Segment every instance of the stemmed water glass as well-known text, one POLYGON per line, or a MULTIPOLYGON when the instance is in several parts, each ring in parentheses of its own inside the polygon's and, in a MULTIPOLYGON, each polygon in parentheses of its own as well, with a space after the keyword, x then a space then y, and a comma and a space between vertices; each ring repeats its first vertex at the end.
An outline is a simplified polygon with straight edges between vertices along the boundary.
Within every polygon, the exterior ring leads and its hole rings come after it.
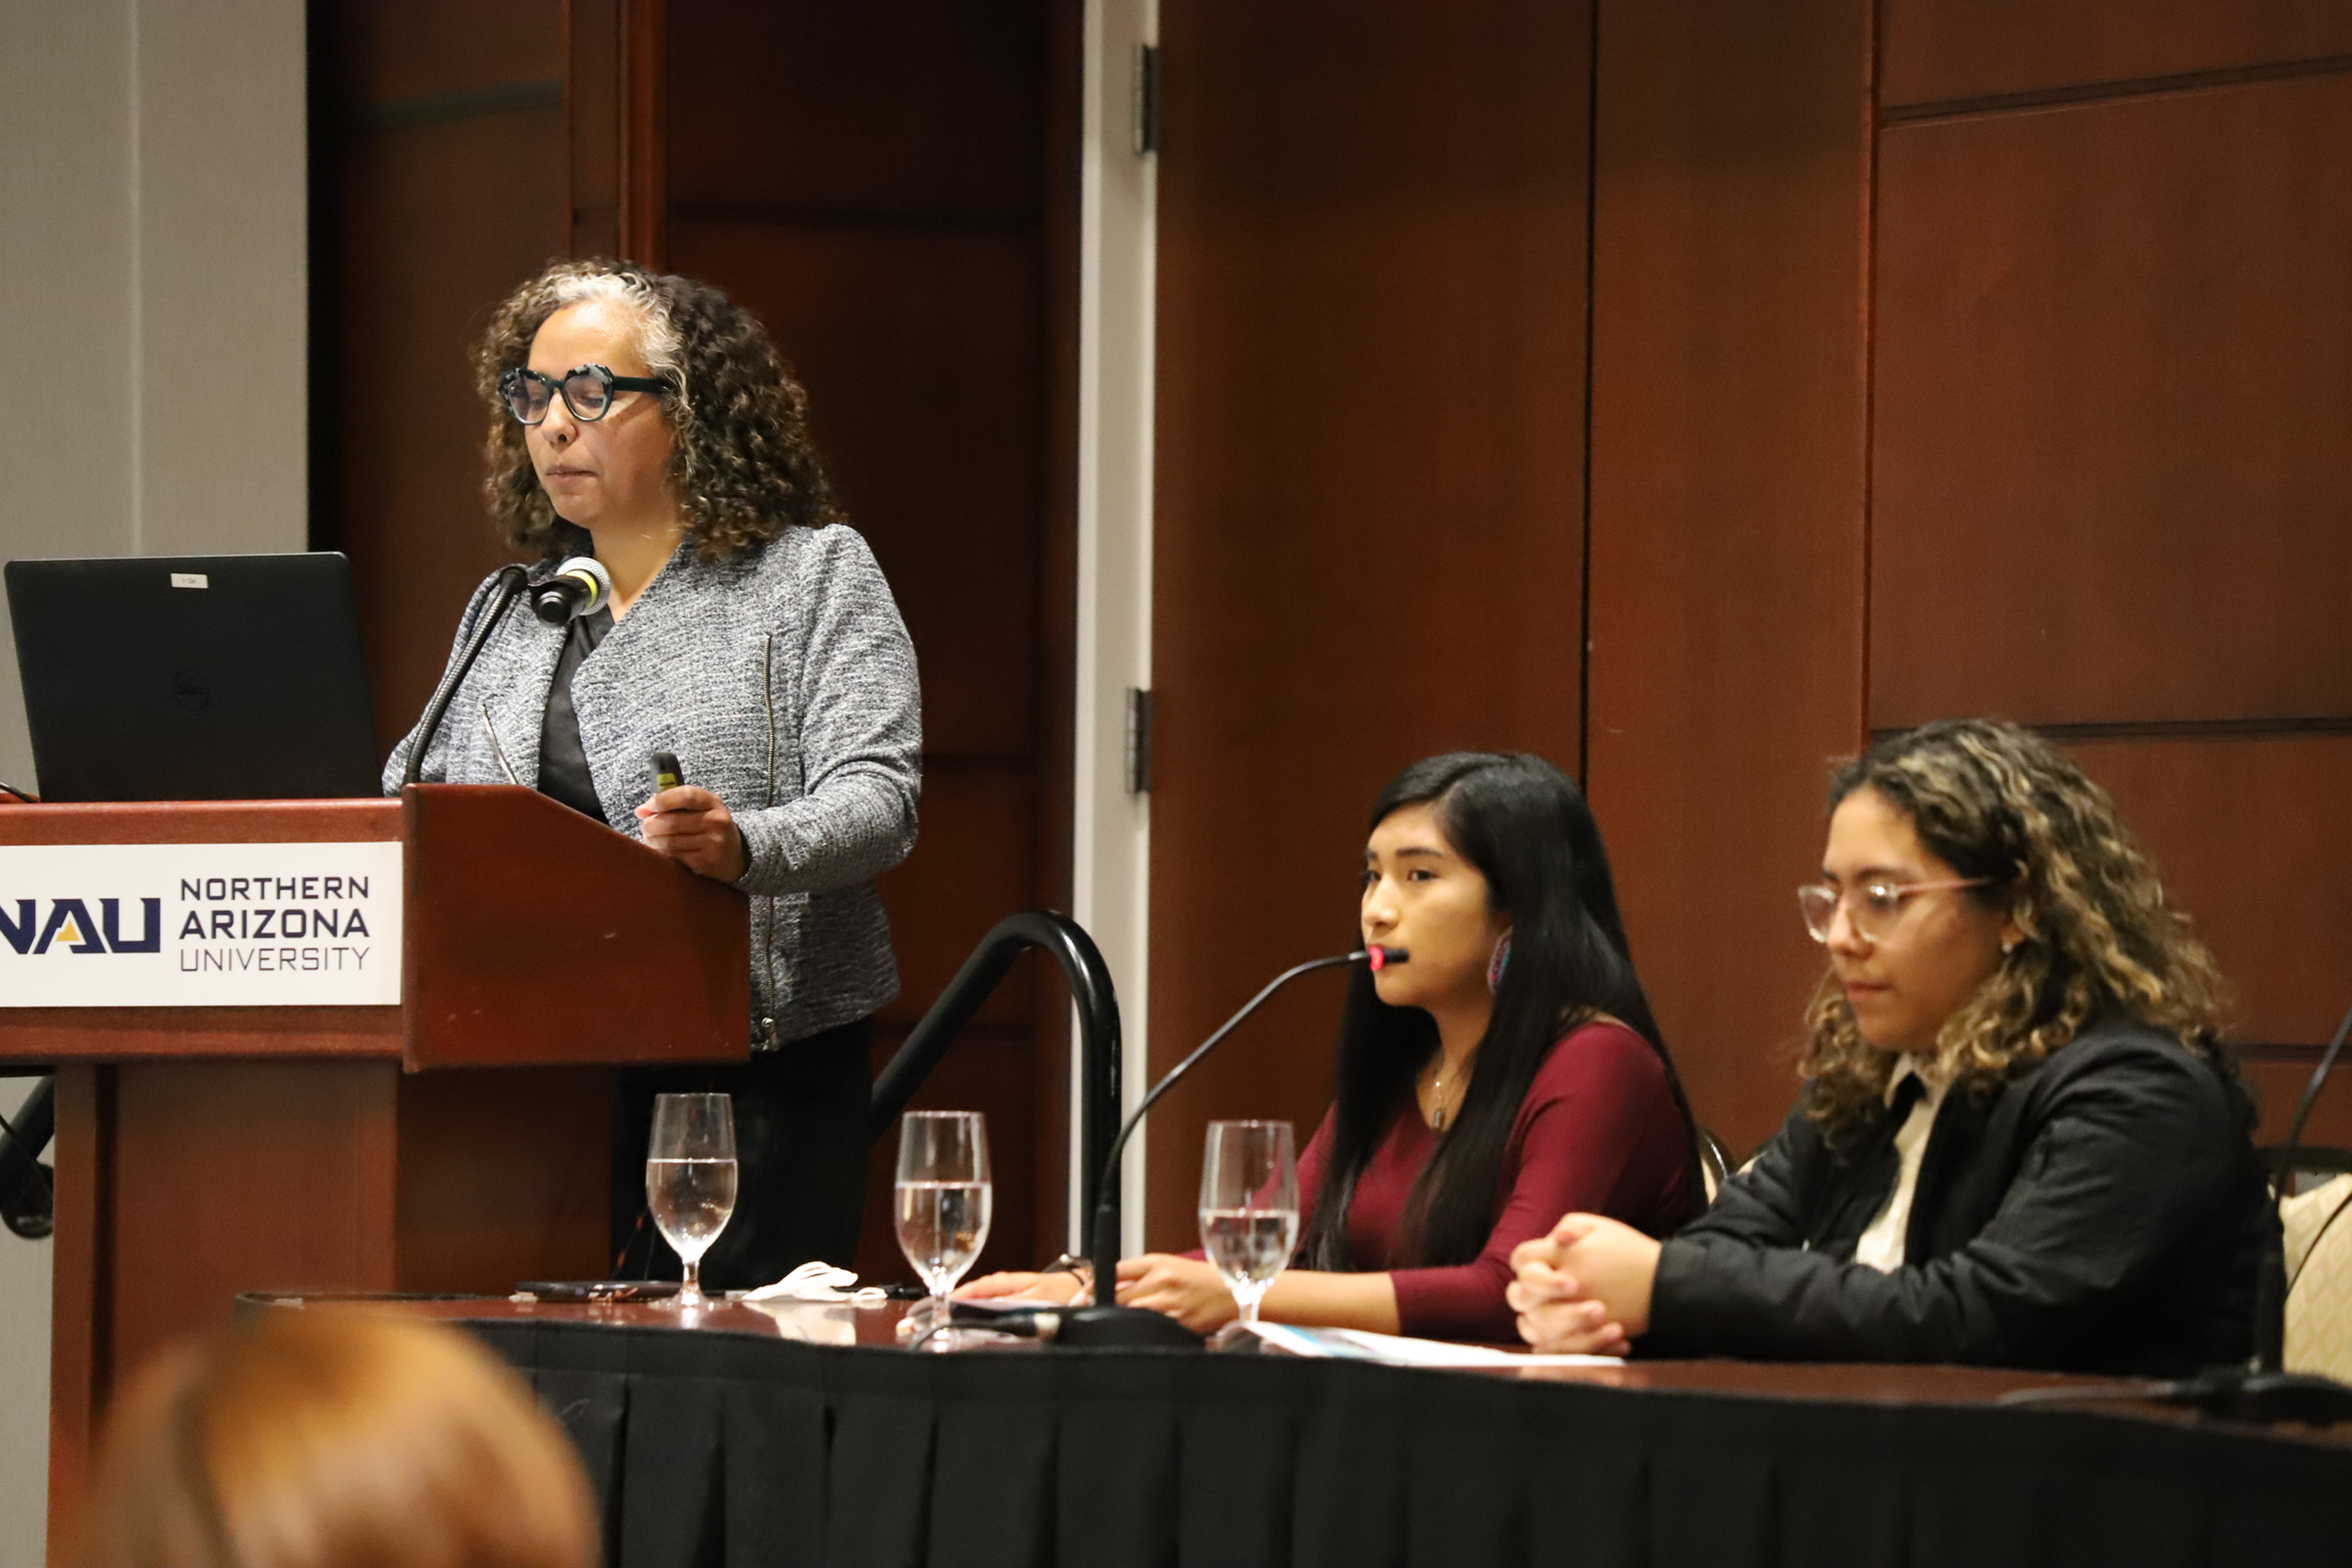
POLYGON ((730 1098, 724 1094, 662 1094, 656 1098, 646 1172, 647 1202, 658 1229, 682 1259, 684 1283, 670 1304, 681 1309, 700 1307, 710 1300, 699 1288, 699 1261, 728 1224, 736 1200, 738 1172, 730 1098))
POLYGON ((923 1307, 934 1326, 946 1324, 948 1296, 983 1249, 990 1226, 993 1194, 983 1114, 970 1111, 909 1111, 903 1117, 896 1179, 896 1233, 900 1247, 930 1294, 923 1307))
POLYGON ((1260 1300, 1293 1256, 1298 1232, 1299 1210, 1292 1126, 1287 1121, 1212 1121, 1207 1128, 1200 1199, 1200 1228, 1206 1255, 1234 1295, 1244 1326, 1257 1321, 1260 1300))

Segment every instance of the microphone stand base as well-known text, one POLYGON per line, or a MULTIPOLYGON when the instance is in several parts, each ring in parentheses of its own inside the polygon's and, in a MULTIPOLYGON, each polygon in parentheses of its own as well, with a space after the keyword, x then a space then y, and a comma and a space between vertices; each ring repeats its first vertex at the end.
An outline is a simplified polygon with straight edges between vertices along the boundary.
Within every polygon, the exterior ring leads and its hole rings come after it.
POLYGON ((2333 1425, 2352 1423, 2352 1386, 2322 1376, 2275 1371, 2251 1371, 2222 1367, 2173 1385, 2158 1396, 2158 1401, 2186 1408, 2205 1418, 2259 1424, 2333 1425))
POLYGON ((1052 1346, 1074 1348, 1140 1348, 1201 1349, 1205 1342, 1173 1318, 1149 1308, 1113 1306, 1091 1306, 1064 1315, 1052 1346))

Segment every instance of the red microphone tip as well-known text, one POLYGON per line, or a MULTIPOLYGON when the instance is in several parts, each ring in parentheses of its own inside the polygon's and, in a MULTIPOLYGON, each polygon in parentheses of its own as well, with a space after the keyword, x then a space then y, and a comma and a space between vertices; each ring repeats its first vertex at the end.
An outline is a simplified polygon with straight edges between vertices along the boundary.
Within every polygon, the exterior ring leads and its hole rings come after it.
POLYGON ((1369 968, 1376 972, 1390 965, 1407 961, 1409 955, 1406 949, 1369 945, 1366 950, 1369 968))

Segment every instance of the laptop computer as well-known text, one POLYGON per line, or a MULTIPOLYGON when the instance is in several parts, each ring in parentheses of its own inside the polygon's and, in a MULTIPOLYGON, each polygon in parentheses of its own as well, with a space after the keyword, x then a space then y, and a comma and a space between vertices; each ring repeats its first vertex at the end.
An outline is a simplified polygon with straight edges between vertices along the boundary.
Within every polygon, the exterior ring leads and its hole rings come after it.
POLYGON ((5 566, 5 581, 38 783, 44 801, 72 802, 349 797, 379 794, 378 759, 348 561, 338 553, 19 561, 5 566))

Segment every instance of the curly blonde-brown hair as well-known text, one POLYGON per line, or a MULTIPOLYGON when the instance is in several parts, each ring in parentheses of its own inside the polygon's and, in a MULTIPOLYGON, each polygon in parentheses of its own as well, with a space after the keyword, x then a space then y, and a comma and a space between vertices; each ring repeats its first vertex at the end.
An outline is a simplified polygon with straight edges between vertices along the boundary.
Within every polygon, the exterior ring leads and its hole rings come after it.
POLYGON ((524 431, 499 395, 498 380, 507 369, 525 366, 535 332, 557 310, 589 300, 630 309, 639 323, 638 349, 653 376, 668 383, 660 403, 674 435, 670 472, 697 554, 707 563, 751 553, 794 524, 817 528, 842 519, 808 427, 808 398, 756 319, 710 285, 615 261, 555 262, 503 302, 474 353, 475 383, 490 411, 485 494, 493 519, 513 545, 551 556, 569 553, 568 525, 554 511, 527 454, 524 431))
MULTIPOLYGON (((1935 1063, 1954 1089, 1984 1090, 2044 1060, 2096 1019, 2133 1022, 2171 1035, 2229 1073, 2234 1070, 2221 1039, 2229 993, 2217 964, 2182 913, 2170 906, 2151 858, 2120 821, 2110 797, 2046 741, 2013 724, 1982 719, 1937 721, 1881 743, 1838 773, 1829 794, 1831 810, 1860 789, 1874 790, 1907 818, 1926 848, 1962 877, 1989 879, 1969 895, 2013 916, 2023 936, 1990 978, 1940 1027, 1935 1063)), ((1865 1043, 1835 975, 1826 976, 1809 1009, 1810 1034, 1800 1068, 1810 1087, 1808 1111, 1835 1133, 1855 1129, 1880 1113, 1896 1057, 1865 1043)))

